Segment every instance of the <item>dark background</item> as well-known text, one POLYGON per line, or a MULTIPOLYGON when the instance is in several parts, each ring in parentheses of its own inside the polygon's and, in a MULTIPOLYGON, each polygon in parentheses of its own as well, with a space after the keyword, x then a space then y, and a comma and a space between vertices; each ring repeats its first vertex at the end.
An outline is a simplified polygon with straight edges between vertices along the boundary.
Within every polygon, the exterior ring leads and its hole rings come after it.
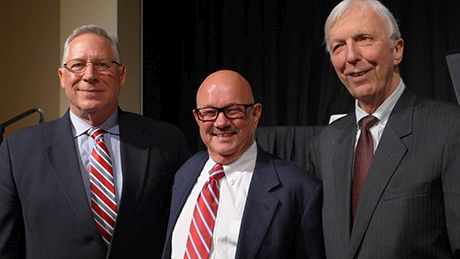
MULTIPOLYGON (((250 81, 257 101, 263 103, 263 113, 259 126, 310 125, 326 125, 330 115, 352 111, 355 103, 335 74, 331 65, 323 43, 323 26, 328 14, 339 1, 315 0, 188 0, 180 3, 175 1, 163 2, 143 1, 143 60, 144 64, 143 89, 143 107, 144 115, 173 123, 183 130, 193 149, 200 145, 198 130, 191 111, 195 106, 195 93, 202 80, 210 73, 225 68, 238 71, 250 81)), ((455 95, 445 59, 446 54, 460 49, 460 0, 387 0, 382 2, 391 10, 398 21, 405 44, 403 60, 400 69, 403 80, 408 88, 420 96, 448 102, 456 103, 455 95)))

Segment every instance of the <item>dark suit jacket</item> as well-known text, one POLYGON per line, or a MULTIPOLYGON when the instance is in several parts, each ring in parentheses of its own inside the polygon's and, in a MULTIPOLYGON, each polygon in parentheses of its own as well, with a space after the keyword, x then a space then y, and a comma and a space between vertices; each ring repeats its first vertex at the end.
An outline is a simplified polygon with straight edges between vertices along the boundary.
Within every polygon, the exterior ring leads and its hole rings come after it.
MULTIPOLYGON (((79 165, 77 152, 72 134, 68 111, 62 118, 35 126, 18 132, 7 138, 0 147, 0 258, 96 258, 106 258, 105 244, 96 228, 84 188, 79 165)), ((170 203, 170 194, 174 173, 190 155, 183 134, 174 126, 134 114, 119 111, 120 145, 123 175, 123 187, 117 221, 108 258, 140 258, 136 255, 147 255, 151 258, 160 258, 163 247, 170 203)))
MULTIPOLYGON (((314 176, 290 162, 276 158, 258 147, 257 160, 249 190, 241 224, 236 253, 236 258, 322 258, 324 251, 321 224, 321 185, 314 176)), ((168 225, 167 238, 162 258, 170 258, 171 252, 171 242, 172 232, 184 204, 208 158, 208 153, 200 152, 186 162, 176 174, 174 186, 170 217, 168 225)))
POLYGON ((332 123, 313 139, 310 158, 315 171, 322 181, 324 190, 323 213, 323 226, 327 258, 449 258, 460 257, 460 109, 457 105, 443 104, 417 98, 406 89, 394 108, 390 116, 375 153, 362 194, 355 221, 352 227, 350 216, 350 201, 353 158, 356 135, 356 119, 353 113, 332 123))

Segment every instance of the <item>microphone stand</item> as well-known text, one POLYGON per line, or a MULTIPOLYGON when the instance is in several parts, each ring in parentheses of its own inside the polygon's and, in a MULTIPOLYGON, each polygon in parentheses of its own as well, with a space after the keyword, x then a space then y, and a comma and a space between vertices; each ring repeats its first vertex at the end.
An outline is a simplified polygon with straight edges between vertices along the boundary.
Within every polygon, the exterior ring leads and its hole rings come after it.
POLYGON ((40 108, 32 108, 18 115, 7 121, 0 124, 0 144, 2 143, 3 139, 4 130, 7 126, 12 124, 21 119, 28 116, 33 113, 38 112, 39 114, 39 123, 43 123, 45 121, 44 114, 43 110, 40 108))

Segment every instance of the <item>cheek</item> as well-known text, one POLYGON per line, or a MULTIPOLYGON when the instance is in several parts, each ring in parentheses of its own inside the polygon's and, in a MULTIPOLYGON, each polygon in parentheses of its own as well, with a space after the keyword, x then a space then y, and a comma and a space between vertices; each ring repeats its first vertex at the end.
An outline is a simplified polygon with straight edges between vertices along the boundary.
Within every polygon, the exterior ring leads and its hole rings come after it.
POLYGON ((209 132, 212 127, 212 126, 202 123, 199 126, 199 130, 201 137, 204 141, 211 138, 211 134, 209 132))
POLYGON ((251 133, 256 131, 254 125, 248 123, 244 123, 246 124, 236 125, 234 126, 239 129, 239 133, 235 135, 238 141, 243 141, 243 142, 250 138, 251 133))
POLYGON ((392 59, 389 55, 391 53, 387 50, 386 50, 379 46, 375 46, 377 47, 363 49, 362 52, 363 59, 369 63, 373 65, 375 65, 378 63, 383 62, 381 61, 392 59))
POLYGON ((330 60, 336 72, 342 72, 344 70, 345 66, 345 59, 344 55, 340 54, 338 55, 332 56, 330 60))
POLYGON ((71 87, 73 83, 72 77, 66 76, 64 76, 61 80, 61 87, 67 89, 71 87))

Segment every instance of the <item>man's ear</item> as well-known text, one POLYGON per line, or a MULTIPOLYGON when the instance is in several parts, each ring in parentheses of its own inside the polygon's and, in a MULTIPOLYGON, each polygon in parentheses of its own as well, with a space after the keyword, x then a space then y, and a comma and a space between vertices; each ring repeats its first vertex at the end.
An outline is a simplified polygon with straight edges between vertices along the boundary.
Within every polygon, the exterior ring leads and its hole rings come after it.
POLYGON ((251 110, 252 110, 252 117, 255 122, 258 122, 261 116, 262 112, 262 104, 260 103, 256 103, 251 110))
POLYGON ((404 47, 404 42, 402 38, 395 40, 394 53, 394 65, 398 65, 400 64, 402 60, 404 47))

